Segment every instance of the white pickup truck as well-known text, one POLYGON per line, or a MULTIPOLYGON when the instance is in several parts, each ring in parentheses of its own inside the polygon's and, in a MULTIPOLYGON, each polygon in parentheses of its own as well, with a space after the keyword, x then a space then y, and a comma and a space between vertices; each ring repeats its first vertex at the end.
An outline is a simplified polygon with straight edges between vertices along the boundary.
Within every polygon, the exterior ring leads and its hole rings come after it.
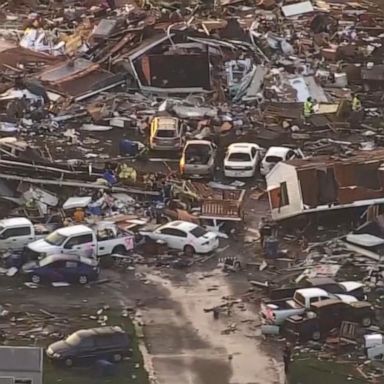
POLYGON ((128 233, 118 232, 115 226, 105 226, 104 228, 96 230, 84 225, 76 225, 60 228, 50 234, 44 238, 30 243, 26 248, 27 256, 33 259, 41 258, 50 255, 63 253, 68 254, 73 254, 86 257, 100 257, 117 253, 123 253, 134 248, 134 236, 128 233))
POLYGON ((22 217, 14 217, 16 218, 11 218, 0 220, 0 251, 16 251, 21 250, 29 243, 40 238, 42 238, 48 234, 49 234, 49 230, 42 225, 33 225, 31 221, 26 218, 22 217))
POLYGON ((312 304, 321 300, 334 299, 340 300, 347 303, 350 303, 358 301, 355 297, 349 295, 339 294, 333 294, 319 288, 305 288, 296 290, 292 299, 284 300, 278 300, 261 303, 261 309, 262 317, 268 324, 280 325, 289 317, 295 315, 299 315, 305 312, 305 310, 309 309, 312 304))

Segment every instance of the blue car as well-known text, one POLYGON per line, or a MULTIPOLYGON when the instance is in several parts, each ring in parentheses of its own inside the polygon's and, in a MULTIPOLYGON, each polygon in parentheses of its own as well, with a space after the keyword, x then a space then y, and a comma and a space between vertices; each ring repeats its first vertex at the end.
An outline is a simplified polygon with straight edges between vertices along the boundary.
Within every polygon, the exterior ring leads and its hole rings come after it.
POLYGON ((29 280, 36 284, 54 282, 61 282, 85 284, 98 278, 99 272, 98 260, 75 255, 58 254, 49 256, 37 261, 31 261, 24 264, 21 270, 22 274, 29 280))

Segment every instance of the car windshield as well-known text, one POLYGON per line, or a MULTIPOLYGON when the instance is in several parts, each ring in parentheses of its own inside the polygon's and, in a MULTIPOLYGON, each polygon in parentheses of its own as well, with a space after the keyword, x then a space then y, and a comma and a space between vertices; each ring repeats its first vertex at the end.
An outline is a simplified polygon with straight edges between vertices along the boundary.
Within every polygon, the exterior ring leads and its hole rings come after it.
POLYGON ((170 138, 175 137, 176 130, 166 129, 158 129, 156 135, 157 137, 166 138, 170 138))
POLYGON ((45 241, 51 245, 55 245, 58 246, 63 244, 67 237, 63 235, 62 235, 56 231, 48 235, 45 239, 45 241))
POLYGON ((296 301, 296 303, 301 304, 299 305, 305 306, 305 299, 303 295, 301 294, 302 293, 296 292, 294 296, 294 301, 296 301))
POLYGON ((187 146, 185 151, 187 155, 205 154, 209 152, 210 151, 210 147, 209 145, 201 144, 192 144, 187 146))
POLYGON ((251 159, 249 154, 248 153, 244 153, 238 152, 240 153, 231 153, 228 158, 229 161, 242 162, 250 161, 251 159))
POLYGON ((65 340, 66 342, 67 343, 72 346, 76 346, 80 344, 81 340, 81 339, 76 333, 71 335, 65 340))
POLYGON ((267 156, 265 160, 270 163, 277 163, 283 160, 284 159, 278 156, 276 156, 270 155, 272 156, 267 156))
POLYGON ((203 236, 208 232, 205 229, 199 226, 196 227, 189 232, 195 237, 198 238, 203 236))

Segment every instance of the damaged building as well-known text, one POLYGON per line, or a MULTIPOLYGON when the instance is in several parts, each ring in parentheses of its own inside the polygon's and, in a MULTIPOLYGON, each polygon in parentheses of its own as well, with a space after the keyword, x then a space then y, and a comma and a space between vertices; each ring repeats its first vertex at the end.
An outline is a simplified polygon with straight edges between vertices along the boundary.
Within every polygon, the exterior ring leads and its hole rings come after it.
POLYGON ((331 159, 325 156, 307 159, 297 159, 278 163, 275 167, 266 177, 267 187, 272 216, 274 220, 280 220, 304 214, 348 208, 363 207, 374 205, 382 205, 384 201, 384 170, 383 166, 384 154, 383 149, 368 153, 362 152, 354 157, 345 159, 331 159))
POLYGON ((175 44, 168 34, 161 34, 148 39, 129 53, 129 72, 131 72, 141 90, 156 92, 163 90, 167 92, 178 92, 187 90, 191 92, 199 92, 211 89, 209 55, 208 47, 199 43, 189 42, 175 44))

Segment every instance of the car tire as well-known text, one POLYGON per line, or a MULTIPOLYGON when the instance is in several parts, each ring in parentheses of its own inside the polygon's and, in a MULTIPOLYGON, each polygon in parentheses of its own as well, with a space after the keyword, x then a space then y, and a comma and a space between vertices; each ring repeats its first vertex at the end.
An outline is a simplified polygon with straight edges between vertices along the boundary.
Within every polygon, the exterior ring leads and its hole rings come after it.
POLYGON ((367 327, 371 326, 372 322, 372 319, 370 317, 366 317, 362 319, 361 323, 363 327, 367 327))
POLYGON ((315 341, 319 341, 321 339, 321 335, 320 331, 314 331, 312 335, 312 339, 315 341))
POLYGON ((114 247, 112 251, 112 254, 122 254, 122 255, 126 254, 126 248, 124 246, 120 245, 115 247, 114 247))
POLYGON ((79 284, 84 285, 88 283, 88 277, 85 275, 80 275, 79 278, 79 284))
POLYGON ((35 284, 39 284, 41 281, 41 277, 39 275, 35 274, 34 273, 31 277, 31 282, 35 284))
POLYGON ((188 256, 192 257, 195 253, 195 249, 190 245, 186 245, 184 248, 184 253, 187 257, 188 256))
POLYGON ((65 366, 68 367, 72 367, 73 365, 73 359, 71 358, 66 358, 64 361, 65 366))
POLYGON ((114 354, 112 358, 114 362, 121 362, 123 358, 122 354, 118 353, 114 354))

